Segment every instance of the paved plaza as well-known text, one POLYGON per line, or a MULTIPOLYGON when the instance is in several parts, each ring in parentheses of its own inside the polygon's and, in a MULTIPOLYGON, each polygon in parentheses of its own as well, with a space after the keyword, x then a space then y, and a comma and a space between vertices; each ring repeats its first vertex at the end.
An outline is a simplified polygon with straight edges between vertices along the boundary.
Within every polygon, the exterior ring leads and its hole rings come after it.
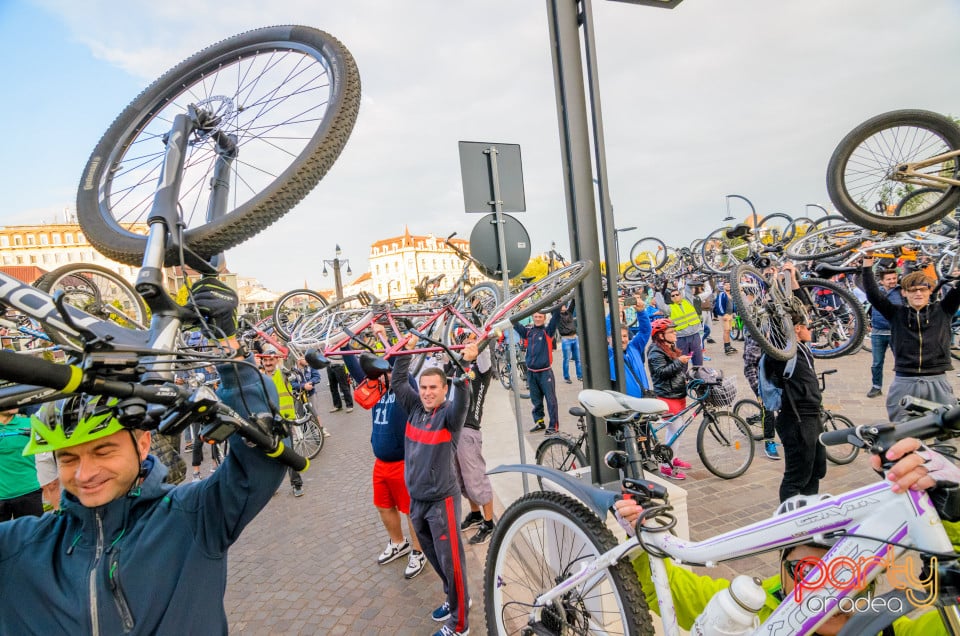
MULTIPOLYGON (((232 634, 432 634, 439 626, 428 614, 445 599, 438 578, 429 566, 415 580, 403 580, 404 558, 382 567, 375 560, 388 539, 371 502, 370 413, 358 407, 353 413, 324 414, 324 421, 333 435, 304 478, 305 496, 294 499, 287 482, 231 550, 226 608, 232 634)), ((700 539, 767 517, 775 510, 783 463, 765 459, 759 447, 752 467, 740 478, 728 481, 713 476, 700 463, 695 452, 695 427, 689 428, 680 441, 679 454, 694 465, 682 487, 687 489, 691 538, 700 539)), ((858 424, 884 419, 883 398, 868 399, 870 354, 864 351, 846 358, 817 361, 819 371, 837 367, 840 372, 828 378, 825 406, 845 414, 858 424)), ((483 427, 488 467, 518 461, 518 445, 510 395, 494 382, 487 404, 483 427)), ((487 634, 483 617, 482 572, 488 543, 480 546, 465 545, 472 607, 471 634, 487 634)), ((828 465, 828 476, 820 492, 839 493, 877 479, 862 456, 848 466, 828 465)), ((557 375, 562 429, 574 433, 574 421, 565 411, 576 403, 580 383, 563 384, 558 350, 554 366, 557 375)), ((721 344, 709 346, 707 364, 740 376, 740 396, 750 392, 742 375, 741 355, 723 356, 721 344)), ((765 575, 772 573, 775 554, 762 558, 744 559, 731 564, 738 572, 765 575)), ((498 497, 509 498, 519 490, 519 476, 507 475, 493 478, 498 497)), ((543 434, 526 434, 528 462, 543 434)), ((708 571, 712 576, 730 576, 735 570, 725 565, 708 571)), ((523 401, 523 429, 532 424, 527 401, 523 401)), ((885 382, 892 379, 889 354, 885 382)), ((511 501, 497 500, 497 513, 511 501)), ((323 403, 330 403, 325 387, 323 403)))

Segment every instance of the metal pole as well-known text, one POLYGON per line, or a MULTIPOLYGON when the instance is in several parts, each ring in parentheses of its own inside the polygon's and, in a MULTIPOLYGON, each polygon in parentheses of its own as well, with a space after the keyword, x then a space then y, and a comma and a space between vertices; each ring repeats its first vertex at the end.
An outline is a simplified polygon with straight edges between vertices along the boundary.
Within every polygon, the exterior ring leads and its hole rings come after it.
POLYGON ((335 257, 333 261, 333 267, 335 282, 336 297, 338 301, 343 299, 343 292, 341 276, 340 261, 339 257, 335 257))
MULTIPOLYGON (((507 263, 507 256, 502 205, 497 159, 498 149, 494 145, 483 152, 488 155, 491 180, 494 198, 495 219, 498 243, 499 261, 503 291, 503 303, 511 298, 509 279, 509 269, 507 263)), ((513 346, 513 334, 507 333, 506 338, 508 355, 510 363, 510 377, 513 400, 513 404, 518 441, 520 463, 525 464, 526 458, 523 425, 521 418, 521 400, 519 394, 519 384, 518 363, 516 350, 513 346)), ((525 495, 529 493, 528 474, 522 472, 523 489, 525 495)))
MULTIPOLYGON (((564 186, 572 260, 589 260, 596 264, 600 263, 599 240, 597 231, 590 156, 590 143, 578 28, 577 3, 573 0, 546 0, 560 134, 564 186)), ((579 333, 583 347, 583 375, 585 387, 603 389, 610 387, 609 367, 602 291, 599 275, 590 275, 582 282, 577 293, 579 333)), ((594 483, 602 483, 618 478, 616 471, 605 466, 602 459, 606 451, 615 450, 615 442, 599 429, 597 421, 591 417, 588 426, 591 472, 594 483)))
POLYGON ((746 202, 749 206, 751 210, 752 227, 756 229, 759 224, 759 219, 757 215, 756 210, 754 206, 750 200, 744 196, 736 194, 729 194, 725 196, 727 199, 734 198, 740 199, 746 202))

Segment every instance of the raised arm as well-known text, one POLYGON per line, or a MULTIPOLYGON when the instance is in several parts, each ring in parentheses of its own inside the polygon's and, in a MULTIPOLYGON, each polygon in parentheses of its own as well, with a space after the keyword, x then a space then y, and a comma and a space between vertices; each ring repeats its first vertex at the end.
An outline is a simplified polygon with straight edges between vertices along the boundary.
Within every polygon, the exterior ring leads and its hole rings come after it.
MULTIPOLYGON (((396 396, 397 400, 405 412, 409 414, 413 412, 420 404, 420 400, 418 392, 411 386, 408 380, 410 360, 410 355, 398 355, 391 374, 391 386, 396 396)), ((411 348, 416 345, 416 339, 411 336, 406 348, 411 348)))

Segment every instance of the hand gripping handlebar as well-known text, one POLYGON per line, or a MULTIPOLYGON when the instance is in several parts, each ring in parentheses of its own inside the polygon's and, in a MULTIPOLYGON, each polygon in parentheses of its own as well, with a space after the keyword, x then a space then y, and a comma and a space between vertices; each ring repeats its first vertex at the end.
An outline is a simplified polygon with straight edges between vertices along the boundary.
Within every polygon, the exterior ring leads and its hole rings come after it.
MULTIPOLYGON (((191 389, 178 387, 171 383, 151 385, 89 377, 80 366, 59 364, 34 357, 22 355, 6 350, 0 350, 0 378, 19 384, 42 386, 66 393, 86 392, 120 398, 140 398, 149 403, 171 405, 191 395, 191 389)), ((217 403, 215 414, 222 426, 230 428, 263 449, 265 453, 297 471, 304 471, 309 465, 309 461, 243 418, 223 403, 217 403)))

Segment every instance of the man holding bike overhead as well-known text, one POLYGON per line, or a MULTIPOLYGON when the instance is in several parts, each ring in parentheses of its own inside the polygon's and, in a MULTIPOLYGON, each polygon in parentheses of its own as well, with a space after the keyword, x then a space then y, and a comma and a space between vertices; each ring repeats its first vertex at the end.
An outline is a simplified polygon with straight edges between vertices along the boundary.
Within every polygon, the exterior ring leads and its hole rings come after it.
MULTIPOLYGON (((48 423, 32 420, 33 435, 25 453, 54 451, 64 492, 60 514, 0 523, 0 594, 5 608, 0 614, 0 634, 227 633, 228 624, 223 605, 227 576, 227 551, 245 527, 270 500, 287 468, 234 435, 230 453, 219 470, 209 479, 175 487, 164 482, 167 469, 149 454, 151 432, 123 426, 116 416, 116 399, 78 395, 71 399, 72 405, 48 423)), ((222 378, 221 399, 243 416, 272 412, 278 396, 251 364, 224 364, 219 367, 222 378)), ((215 279, 203 279, 193 287, 193 296, 208 324, 232 338, 236 330, 236 293, 215 279)))
POLYGON ((904 305, 896 305, 879 289, 873 271, 874 259, 869 250, 873 243, 867 240, 860 248, 865 254, 862 271, 863 285, 869 301, 890 323, 890 344, 893 352, 895 377, 888 391, 886 405, 889 419, 894 422, 904 420, 909 414, 900 404, 900 400, 907 395, 943 404, 953 404, 956 399, 945 373, 953 368, 949 351, 952 319, 960 306, 960 286, 954 288, 940 301, 931 301, 935 281, 922 271, 915 271, 903 277, 901 284, 904 305))

